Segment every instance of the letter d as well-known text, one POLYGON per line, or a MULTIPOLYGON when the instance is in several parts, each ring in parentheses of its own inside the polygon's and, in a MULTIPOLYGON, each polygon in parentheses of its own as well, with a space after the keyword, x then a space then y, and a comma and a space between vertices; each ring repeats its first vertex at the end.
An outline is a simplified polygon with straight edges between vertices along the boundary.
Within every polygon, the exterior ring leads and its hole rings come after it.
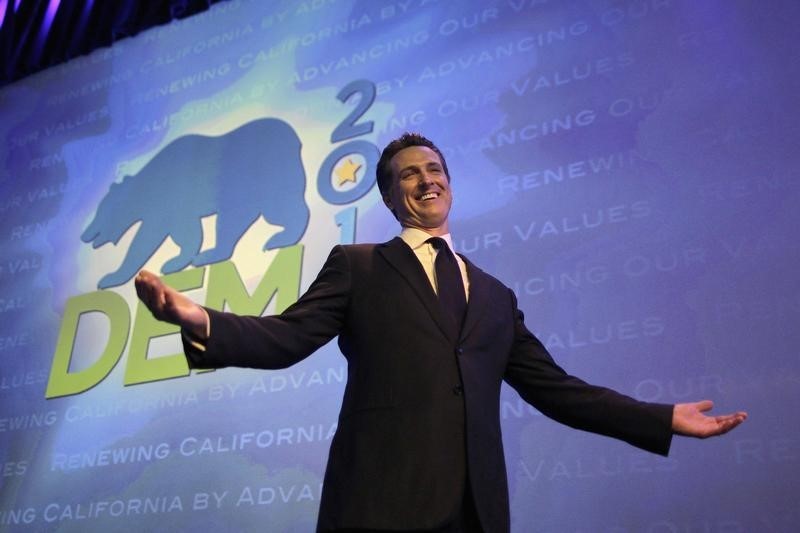
POLYGON ((89 389, 100 382, 108 375, 119 360, 125 347, 130 327, 130 317, 127 304, 123 297, 112 291, 98 291, 74 297, 68 300, 62 321, 45 396, 47 399, 81 393, 89 389), (98 312, 106 316, 109 322, 109 334, 106 346, 101 356, 90 367, 71 373, 69 369, 81 316, 93 312, 98 312))

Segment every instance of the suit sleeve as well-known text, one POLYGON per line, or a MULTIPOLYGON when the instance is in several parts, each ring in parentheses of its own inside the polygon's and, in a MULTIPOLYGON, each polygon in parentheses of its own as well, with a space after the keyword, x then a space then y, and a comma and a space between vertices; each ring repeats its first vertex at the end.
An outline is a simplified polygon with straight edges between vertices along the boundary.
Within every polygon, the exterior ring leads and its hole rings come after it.
POLYGON ((667 455, 671 444, 672 405, 642 402, 607 388, 591 385, 567 373, 557 365, 544 346, 524 325, 524 315, 517 307, 516 299, 511 292, 515 324, 514 340, 504 379, 519 393, 522 398, 548 417, 571 427, 619 439, 650 452, 667 455))
POLYGON ((203 350, 199 350, 188 342, 187 335, 183 335, 186 357, 191 368, 219 368, 231 366, 270 369, 286 368, 305 358, 338 334, 343 324, 349 298, 350 282, 350 272, 347 256, 342 246, 335 246, 314 282, 304 294, 281 314, 266 317, 244 316, 208 309, 211 334, 203 350))

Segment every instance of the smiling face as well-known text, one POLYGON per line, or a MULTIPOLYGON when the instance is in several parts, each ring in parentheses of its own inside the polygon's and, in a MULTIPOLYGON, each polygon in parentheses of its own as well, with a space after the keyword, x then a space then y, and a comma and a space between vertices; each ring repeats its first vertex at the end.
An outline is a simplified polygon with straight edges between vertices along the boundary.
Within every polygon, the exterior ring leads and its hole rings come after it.
POLYGON ((387 194, 383 198, 385 204, 395 215, 403 227, 410 227, 422 230, 433 236, 449 233, 448 224, 448 216, 452 202, 452 196, 449 180, 438 154, 426 146, 412 146, 401 150, 392 157, 390 163, 392 182, 387 194))

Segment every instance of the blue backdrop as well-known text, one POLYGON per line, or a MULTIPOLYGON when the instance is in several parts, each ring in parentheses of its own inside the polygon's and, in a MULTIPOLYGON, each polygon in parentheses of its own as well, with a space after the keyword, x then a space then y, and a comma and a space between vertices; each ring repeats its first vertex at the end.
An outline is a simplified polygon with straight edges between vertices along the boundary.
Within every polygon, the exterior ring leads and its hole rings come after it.
POLYGON ((800 290, 797 280, 800 187, 796 180, 800 79, 795 22, 800 14, 796 2, 655 0, 349 1, 258 2, 230 0, 201 14, 145 33, 0 89, 0 530, 311 531, 315 524, 324 467, 346 376, 345 363, 334 343, 287 371, 265 372, 236 369, 189 374, 173 329, 158 326, 138 306, 130 279, 141 267, 160 272, 198 302, 246 313, 275 313, 293 301, 312 280, 334 243, 386 241, 399 231, 373 184, 378 149, 405 130, 421 131, 443 148, 455 193, 451 227, 457 248, 515 290, 528 324, 569 372, 647 401, 676 402, 713 398, 719 412, 748 409, 748 423, 724 438, 704 442, 677 438, 669 459, 648 455, 626 445, 556 425, 503 389, 502 414, 514 532, 676 532, 795 531, 798 523, 800 370, 797 355, 800 290))

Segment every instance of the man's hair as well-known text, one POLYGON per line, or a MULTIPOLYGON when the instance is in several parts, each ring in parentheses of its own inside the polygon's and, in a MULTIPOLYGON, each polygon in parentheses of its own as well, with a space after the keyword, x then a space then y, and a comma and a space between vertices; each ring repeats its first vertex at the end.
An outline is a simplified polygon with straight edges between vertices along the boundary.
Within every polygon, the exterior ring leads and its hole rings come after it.
POLYGON ((392 172, 390 164, 391 159, 400 151, 406 148, 416 146, 423 146, 432 149, 440 158, 444 171, 449 183, 450 179, 449 173, 445 159, 438 147, 431 141, 419 133, 415 133, 405 132, 399 137, 388 144, 382 152, 376 168, 377 183, 382 197, 385 197, 388 193, 392 183, 392 172))

